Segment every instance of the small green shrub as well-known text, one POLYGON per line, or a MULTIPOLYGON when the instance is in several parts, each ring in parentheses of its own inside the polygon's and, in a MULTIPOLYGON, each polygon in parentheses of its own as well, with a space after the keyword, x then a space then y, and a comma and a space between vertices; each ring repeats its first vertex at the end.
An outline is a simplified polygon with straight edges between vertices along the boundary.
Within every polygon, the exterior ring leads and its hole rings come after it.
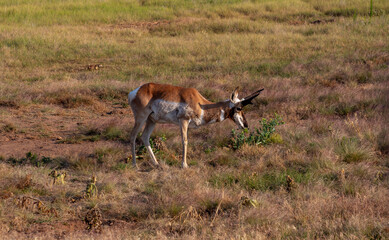
POLYGON ((284 123, 279 115, 275 114, 275 118, 269 120, 264 118, 260 122, 262 126, 261 129, 256 128, 252 133, 248 129, 244 129, 238 133, 234 128, 231 132, 232 137, 229 144, 232 149, 236 150, 240 148, 243 144, 254 145, 264 145, 272 143, 278 143, 282 142, 282 137, 279 135, 274 135, 275 129, 276 126, 284 124, 284 123))

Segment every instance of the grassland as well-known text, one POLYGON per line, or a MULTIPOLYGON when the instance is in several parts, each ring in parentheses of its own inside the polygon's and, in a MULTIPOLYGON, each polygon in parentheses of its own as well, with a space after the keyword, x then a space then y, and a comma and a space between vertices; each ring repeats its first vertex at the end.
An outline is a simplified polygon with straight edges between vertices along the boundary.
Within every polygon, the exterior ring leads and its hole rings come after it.
POLYGON ((373 0, 372 12, 369 1, 264 0, 260 1, 179 0, 101 1, 86 0, 48 1, 5 0, 0 3, 0 239, 56 239, 147 239, 151 238, 216 239, 389 239, 389 131, 388 127, 389 31, 389 1, 373 0), (243 95, 262 87, 266 90, 246 112, 250 127, 260 127, 259 120, 273 117, 276 112, 286 123, 278 127, 271 144, 262 146, 245 145, 234 151, 228 144, 234 124, 229 122, 190 131, 188 154, 190 169, 180 170, 181 143, 178 128, 168 125, 156 127, 153 140, 160 143, 157 156, 165 170, 153 169, 146 153, 140 160, 141 172, 136 171, 124 163, 130 153, 128 141, 133 122, 132 114, 126 102, 128 92, 146 82, 168 83, 197 89, 211 101, 225 100, 238 84, 243 95), (84 215, 95 205, 101 210, 103 220, 102 233, 86 230, 84 215), (45 213, 33 206, 19 207, 16 201, 24 196, 40 199, 48 208, 56 209, 56 214, 45 213), (98 198, 84 199, 82 194, 92 174, 97 177, 98 198), (53 185, 49 173, 54 169, 67 172, 66 185, 53 185), (103 64, 98 70, 88 70, 88 65, 103 64), (288 176, 293 179, 293 187, 288 186, 288 176))

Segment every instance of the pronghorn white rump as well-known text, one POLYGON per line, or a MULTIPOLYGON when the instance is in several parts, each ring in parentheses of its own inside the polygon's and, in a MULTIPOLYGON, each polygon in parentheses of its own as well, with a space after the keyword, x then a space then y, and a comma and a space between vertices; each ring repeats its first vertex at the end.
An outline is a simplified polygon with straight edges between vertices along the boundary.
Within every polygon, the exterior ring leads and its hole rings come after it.
POLYGON ((182 167, 187 168, 186 158, 187 146, 187 132, 188 128, 194 128, 205 125, 230 119, 234 121, 240 128, 248 127, 242 108, 246 105, 251 104, 253 99, 258 96, 263 89, 257 91, 245 98, 239 100, 237 89, 233 92, 229 100, 217 103, 213 103, 204 98, 195 88, 184 88, 165 84, 147 83, 130 92, 128 96, 128 101, 134 114, 135 124, 130 136, 130 140, 132 156, 132 162, 135 168, 136 166, 135 140, 143 125, 145 127, 141 138, 151 158, 154 165, 159 165, 150 146, 149 140, 156 123, 172 123, 180 126, 182 139, 183 149, 182 167))

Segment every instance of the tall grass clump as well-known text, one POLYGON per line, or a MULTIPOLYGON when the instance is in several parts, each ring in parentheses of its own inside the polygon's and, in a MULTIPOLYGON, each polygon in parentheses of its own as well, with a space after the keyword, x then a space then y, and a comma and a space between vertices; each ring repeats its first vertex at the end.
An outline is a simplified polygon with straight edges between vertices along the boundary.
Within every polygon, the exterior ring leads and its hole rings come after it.
POLYGON ((335 151, 345 163, 355 163, 370 159, 373 154, 367 147, 362 145, 358 139, 354 138, 348 138, 344 137, 338 141, 336 146, 335 151))
POLYGON ((237 132, 234 128, 231 132, 232 138, 231 136, 230 145, 232 149, 236 150, 245 144, 252 145, 266 145, 273 142, 279 142, 281 137, 274 137, 275 127, 284 123, 279 115, 275 114, 275 118, 267 119, 263 118, 260 122, 262 127, 260 129, 256 128, 251 132, 247 129, 242 130, 237 132))
POLYGON ((385 128, 381 130, 377 138, 378 150, 383 154, 389 154, 389 130, 385 128))

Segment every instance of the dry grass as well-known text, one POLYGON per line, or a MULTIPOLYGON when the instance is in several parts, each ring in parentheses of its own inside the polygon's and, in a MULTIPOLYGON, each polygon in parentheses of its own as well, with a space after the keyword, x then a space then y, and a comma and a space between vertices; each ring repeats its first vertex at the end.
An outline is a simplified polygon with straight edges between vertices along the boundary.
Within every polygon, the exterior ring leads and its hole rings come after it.
POLYGON ((388 18, 389 4, 383 0, 373 1, 373 16, 369 18, 370 10, 369 1, 299 1, 206 1, 157 0, 153 1, 6 1, 0 4, 0 190, 0 238, 11 239, 97 239, 179 238, 187 239, 389 239, 389 190, 388 138, 387 120, 389 115, 388 90, 389 71, 388 18), (152 169, 147 153, 140 149, 140 173, 124 163, 129 156, 128 137, 133 121, 126 101, 127 93, 141 84, 152 81, 196 88, 211 101, 225 100, 237 84, 241 86, 242 96, 261 86, 266 90, 246 112, 250 127, 259 127, 258 119, 273 117, 276 111, 286 123, 278 128, 269 145, 263 146, 244 145, 235 151, 227 147, 234 123, 228 122, 190 131, 188 155, 190 168, 184 171, 180 169, 181 139, 175 126, 167 125, 157 127, 152 137, 158 141, 160 147, 156 154, 164 170, 152 169), (84 197, 86 187, 93 175, 97 178, 98 197, 89 199, 84 197), (89 231, 84 220, 90 210, 98 217, 98 230, 89 231), (66 183, 52 185, 51 170, 67 173, 66 183), (19 207, 18 199, 32 199, 32 207, 19 207), (50 214, 35 207, 34 201, 57 213, 50 214), (87 66, 100 64, 104 67, 93 69, 87 66), (242 204, 244 198, 254 204, 242 204))

